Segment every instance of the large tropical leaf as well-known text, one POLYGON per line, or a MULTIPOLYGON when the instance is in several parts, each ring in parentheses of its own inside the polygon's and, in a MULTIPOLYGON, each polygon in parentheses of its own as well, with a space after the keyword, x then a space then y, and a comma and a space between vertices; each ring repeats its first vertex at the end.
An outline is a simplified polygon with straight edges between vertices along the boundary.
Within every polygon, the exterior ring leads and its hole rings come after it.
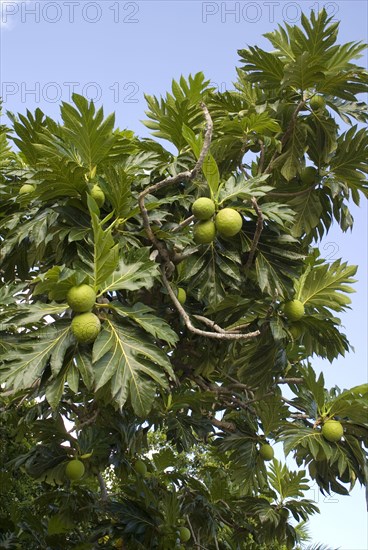
POLYGON ((102 330, 94 344, 93 351, 93 368, 97 391, 108 383, 111 398, 119 407, 123 407, 129 398, 136 415, 143 417, 147 414, 151 408, 155 394, 156 386, 167 387, 168 383, 167 376, 174 376, 168 357, 156 346, 152 344, 140 330, 136 330, 124 324, 115 323, 109 319, 104 322, 102 330))
POLYGON ((136 303, 131 307, 126 306, 116 301, 109 303, 110 308, 123 318, 130 319, 136 323, 147 332, 152 335, 157 339, 166 341, 169 344, 173 346, 178 340, 178 336, 171 328, 165 320, 153 314, 153 309, 141 303, 136 303))
POLYGON ((111 115, 104 120, 103 108, 101 108, 96 111, 93 102, 88 103, 87 99, 77 94, 73 94, 72 98, 76 106, 76 108, 69 104, 63 103, 61 109, 61 115, 64 123, 62 135, 68 145, 67 153, 74 159, 78 159, 81 165, 87 168, 92 172, 95 166, 105 159, 113 144, 115 139, 112 133, 115 119, 114 115, 111 115))
POLYGON ((34 383, 40 379, 47 366, 50 365, 52 374, 55 378, 63 366, 65 353, 76 342, 70 330, 70 323, 66 321, 57 321, 41 329, 31 332, 23 333, 23 337, 18 345, 3 355, 0 367, 0 382, 9 384, 14 390, 30 388, 34 383))
POLYGON ((100 286, 100 294, 118 290, 137 290, 141 288, 148 289, 152 287, 159 273, 157 264, 149 258, 150 249, 146 248, 132 251, 126 258, 121 257, 117 268, 100 286))
POLYGON ((208 90, 209 81, 205 80, 203 73, 200 72, 193 76, 190 74, 187 81, 182 75, 179 82, 173 80, 172 85, 172 94, 167 93, 166 98, 159 101, 156 97, 145 95, 149 109, 146 113, 150 120, 143 122, 147 127, 151 129, 154 136, 169 140, 180 151, 188 144, 182 133, 183 123, 194 131, 203 125, 203 113, 199 105, 204 95, 208 90))
POLYGON ((332 263, 324 263, 317 259, 315 260, 311 257, 308 267, 300 278, 295 283, 296 298, 304 303, 320 312, 326 312, 330 309, 337 311, 342 311, 348 307, 352 300, 346 295, 355 291, 350 285, 356 281, 353 278, 357 270, 357 266, 348 266, 346 262, 342 263, 340 259, 332 263))
POLYGON ((336 152, 331 161, 330 168, 334 176, 337 180, 345 183, 352 191, 356 190, 368 195, 368 188, 366 180, 366 175, 368 172, 368 136, 364 129, 359 130, 354 126, 338 138, 336 152))

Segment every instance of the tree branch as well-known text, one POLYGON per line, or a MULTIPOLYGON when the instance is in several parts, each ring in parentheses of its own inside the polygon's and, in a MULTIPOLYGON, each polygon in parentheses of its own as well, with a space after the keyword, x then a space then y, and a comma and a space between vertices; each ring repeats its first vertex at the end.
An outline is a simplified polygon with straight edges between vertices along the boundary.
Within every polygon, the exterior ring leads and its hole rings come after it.
MULTIPOLYGON (((202 330, 195 327, 192 323, 187 313, 178 300, 171 286, 163 269, 161 271, 163 283, 171 299, 189 331, 197 335, 215 339, 230 340, 247 340, 260 336, 260 331, 258 330, 247 333, 229 333, 219 327, 217 328, 224 332, 211 332, 202 330)), ((213 321, 206 319, 207 324, 213 321)))
POLYGON ((193 215, 191 215, 180 223, 171 231, 174 232, 174 233, 181 230, 183 228, 190 224, 193 220, 194 222, 195 216, 193 215))
POLYGON ((277 383, 275 384, 300 384, 304 382, 304 379, 302 378, 281 378, 275 382, 277 383))
POLYGON ((108 498, 108 494, 106 485, 101 473, 100 471, 97 475, 97 477, 99 484, 101 492, 101 499, 104 503, 107 502, 108 498))
POLYGON ((210 420, 213 425, 224 431, 233 432, 231 433, 236 432, 236 426, 235 424, 231 422, 221 421, 217 419, 214 417, 210 417, 210 420))
MULTIPOLYGON (((260 330, 249 333, 242 333, 228 332, 217 325, 213 321, 201 316, 200 320, 212 328, 214 332, 207 331, 196 328, 192 323, 188 315, 178 300, 172 289, 168 279, 171 275, 175 268, 174 264, 164 243, 157 239, 150 225, 148 212, 145 206, 145 196, 167 186, 190 181, 195 178, 201 168, 210 148, 213 128, 213 122, 206 106, 202 101, 201 106, 204 113, 206 124, 206 129, 203 146, 198 159, 194 167, 191 171, 182 172, 175 176, 171 176, 148 187, 140 193, 138 201, 143 220, 143 224, 149 239, 158 252, 161 260, 161 273, 163 283, 173 303, 183 320, 185 325, 189 331, 200 336, 217 339, 232 340, 246 340, 260 336, 260 330)), ((186 219, 185 223, 190 223, 186 219)))
POLYGON ((167 186, 189 181, 193 180, 201 169, 204 161, 209 151, 212 137, 213 123, 208 110, 205 104, 202 101, 200 105, 203 111, 207 125, 202 149, 198 159, 194 167, 191 171, 185 171, 180 173, 175 176, 170 176, 146 188, 139 195, 138 202, 142 217, 145 230, 148 237, 151 242, 158 251, 162 261, 164 262, 166 271, 171 275, 175 268, 165 244, 157 239, 150 225, 149 221, 148 212, 145 205, 145 198, 148 194, 153 193, 162 188, 167 186))

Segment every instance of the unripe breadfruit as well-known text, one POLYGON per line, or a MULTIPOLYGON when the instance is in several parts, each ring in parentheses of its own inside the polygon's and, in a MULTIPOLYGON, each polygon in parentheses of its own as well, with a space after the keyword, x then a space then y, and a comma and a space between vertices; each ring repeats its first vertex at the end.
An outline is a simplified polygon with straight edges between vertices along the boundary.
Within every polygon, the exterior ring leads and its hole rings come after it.
POLYGON ((94 341, 97 337, 100 331, 101 325, 99 318, 94 314, 90 312, 86 313, 83 313, 74 317, 71 324, 71 329, 78 342, 83 343, 90 343, 94 341))
POLYGON ((302 328, 299 323, 294 323, 289 327, 289 331, 293 339, 295 340, 299 339, 302 334, 302 328))
POLYGON ((96 294, 93 288, 86 284, 83 284, 78 286, 74 286, 70 288, 67 294, 67 302, 73 311, 80 313, 83 313, 91 310, 95 303, 96 299, 96 294))
POLYGON ((231 208, 225 208, 220 210, 216 216, 215 221, 216 228, 220 235, 226 237, 230 237, 234 236, 241 230, 242 224, 242 218, 240 214, 235 210, 231 208))
POLYGON ((212 242, 215 238, 216 234, 216 230, 214 222, 211 219, 206 221, 199 222, 194 226, 193 233, 193 237, 196 244, 208 244, 212 242))
POLYGON ((269 461, 273 459, 274 455, 274 451, 270 444, 263 444, 260 448, 259 453, 262 459, 266 461, 269 461))
POLYGON ((182 542, 188 542, 191 537, 191 533, 189 529, 187 527, 183 526, 181 526, 179 530, 179 535, 181 543, 182 542))
POLYGON ((328 420, 323 424, 322 429, 322 434, 327 441, 332 442, 336 442, 340 441, 340 440, 343 435, 343 428, 340 422, 339 422, 335 420, 328 420))
POLYGON ((98 207, 102 207, 105 201, 105 195, 101 188, 100 189, 99 185, 95 184, 92 188, 90 193, 92 197, 96 202, 98 206, 98 207))
POLYGON ((194 202, 192 206, 192 212, 196 219, 201 220, 208 220, 214 215, 215 211, 215 203, 210 199, 205 197, 201 197, 194 202))
POLYGON ((139 459, 135 462, 134 467, 134 469, 136 473, 137 473, 143 477, 147 474, 147 468, 146 464, 141 460, 139 459))
POLYGON ((21 186, 19 190, 19 195, 23 195, 32 193, 35 191, 35 187, 33 185, 29 184, 25 184, 21 186))
POLYGON ((325 104, 325 100, 322 96, 318 95, 314 95, 310 100, 310 106, 313 111, 316 111, 325 107, 326 103, 325 104))
POLYGON ((85 472, 85 468, 84 463, 77 459, 72 459, 67 465, 65 471, 66 474, 69 479, 74 481, 82 478, 85 472))
POLYGON ((288 319, 290 321, 297 321, 303 317, 305 313, 305 311, 304 306, 302 302, 298 300, 291 300, 293 301, 286 302, 283 309, 285 315, 288 319))
POLYGON ((307 166, 302 169, 300 173, 300 178, 303 184, 307 185, 311 185, 316 182, 316 181, 318 177, 318 172, 316 168, 312 166, 307 166))
POLYGON ((183 288, 179 287, 177 291, 177 298, 180 304, 183 305, 186 301, 186 292, 183 288))

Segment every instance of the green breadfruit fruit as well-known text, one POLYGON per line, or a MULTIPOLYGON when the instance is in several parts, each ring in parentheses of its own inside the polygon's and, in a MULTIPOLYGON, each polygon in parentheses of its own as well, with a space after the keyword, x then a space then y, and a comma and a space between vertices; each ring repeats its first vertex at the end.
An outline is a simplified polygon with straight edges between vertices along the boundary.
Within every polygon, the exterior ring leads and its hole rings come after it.
POLYGON ((67 294, 67 302, 73 311, 80 313, 86 312, 92 309, 96 301, 96 294, 93 288, 86 284, 83 284, 78 286, 74 286, 70 288, 67 294))
POLYGON ((99 333, 101 328, 101 324, 99 319, 94 313, 89 312, 87 313, 83 313, 74 317, 71 324, 71 329, 74 335, 79 343, 90 343, 94 341, 97 337, 99 333))
POLYGON ((303 316, 304 316, 305 312, 304 306, 302 302, 298 300, 291 300, 293 301, 286 302, 284 305, 283 311, 288 320, 292 322, 300 320, 303 316))
POLYGON ((146 463, 139 459, 135 462, 134 467, 135 472, 143 477, 147 474, 147 468, 146 463))
POLYGON ((179 528, 179 537, 181 542, 188 542, 191 537, 191 533, 190 531, 187 527, 183 526, 179 528))
POLYGON ((336 442, 340 441, 344 433, 342 424, 338 421, 334 420, 327 420, 322 427, 322 434, 327 441, 332 442, 336 442))
POLYGON ((216 234, 216 230, 214 222, 211 220, 199 222, 194 226, 193 233, 193 237, 196 244, 208 244, 212 242, 215 238, 216 234))
POLYGON ((216 228, 220 235, 224 237, 231 237, 236 235, 241 230, 243 221, 241 215, 235 210, 231 208, 225 208, 220 210, 216 216, 215 221, 216 228))
POLYGON ((35 191, 35 187, 33 185, 29 184, 25 184, 21 186, 19 190, 19 195, 24 195, 32 193, 35 191))
POLYGON ((186 300, 186 292, 183 288, 179 287, 177 290, 177 298, 180 304, 183 305, 185 304, 186 300))
POLYGON ((77 459, 72 459, 74 460, 69 461, 66 467, 65 472, 68 478, 73 481, 78 480, 82 478, 85 472, 85 468, 84 463, 77 459))
POLYGON ((324 108, 326 104, 325 100, 322 96, 318 95, 314 95, 310 100, 309 105, 310 103, 310 106, 313 111, 317 111, 324 108))
POLYGON ((101 208, 103 205, 105 201, 105 195, 101 188, 100 189, 99 185, 95 184, 92 188, 90 193, 93 198, 96 202, 99 208, 101 208))
POLYGON ((210 219, 214 215, 215 211, 215 203, 210 199, 205 197, 201 197, 194 202, 192 206, 192 212, 196 219, 201 220, 201 221, 210 219))
POLYGON ((274 451, 271 445, 267 444, 263 444, 260 448, 259 453, 262 459, 266 461, 269 461, 273 459, 274 455, 274 451))
POLYGON ((318 178, 318 172, 316 168, 312 166, 307 166, 302 169, 300 173, 300 178, 303 184, 306 185, 310 185, 315 184, 318 178))

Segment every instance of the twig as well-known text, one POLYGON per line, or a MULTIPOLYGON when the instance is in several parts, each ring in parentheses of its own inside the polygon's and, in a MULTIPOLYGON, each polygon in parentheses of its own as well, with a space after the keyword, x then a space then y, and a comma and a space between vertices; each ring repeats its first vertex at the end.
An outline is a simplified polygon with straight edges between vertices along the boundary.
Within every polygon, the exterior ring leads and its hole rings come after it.
POLYGON ((179 231, 183 228, 190 224, 193 220, 194 222, 195 216, 193 215, 191 215, 180 223, 173 229, 172 230, 173 233, 179 231))
POLYGON ((215 426, 220 429, 224 431, 232 432, 232 433, 236 432, 236 427, 235 423, 221 420, 219 420, 210 414, 209 417, 210 422, 215 426))
POLYGON ((196 536, 193 528, 189 518, 189 515, 186 515, 186 519, 190 529, 194 544, 198 547, 196 548, 200 548, 199 544, 198 544, 196 536))
POLYGON ((106 485, 101 473, 100 471, 97 475, 97 477, 99 484, 101 492, 101 499, 103 502, 107 502, 108 498, 108 494, 106 485))
POLYGON ((217 332, 223 334, 227 332, 223 329, 213 321, 203 316, 199 315, 193 315, 193 317, 200 321, 201 321, 205 324, 210 328, 211 328, 217 332))
POLYGON ((158 252, 161 260, 161 273, 163 283, 172 301, 189 331, 197 335, 216 339, 237 340, 246 340, 260 336, 260 330, 249 333, 234 333, 226 331, 205 317, 201 317, 200 320, 210 326, 214 332, 206 331, 196 328, 192 323, 188 315, 178 300, 168 280, 175 268, 174 263, 164 243, 157 239, 150 225, 148 214, 145 204, 145 197, 163 187, 183 182, 188 182, 195 178, 197 174, 201 169, 204 161, 209 151, 211 142, 213 127, 213 123, 208 110, 205 104, 201 102, 201 107, 204 113, 206 124, 206 129, 203 146, 197 161, 193 169, 189 171, 182 172, 175 176, 171 176, 148 187, 140 193, 138 201, 143 220, 143 224, 149 239, 158 252))
POLYGON ((276 288, 274 291, 274 296, 270 305, 266 313, 265 319, 269 319, 273 314, 277 301, 278 295, 278 291, 276 288))
POLYGON ((194 167, 191 171, 185 171, 180 173, 175 176, 170 176, 148 187, 139 194, 138 202, 141 212, 143 220, 143 225, 149 239, 158 251, 161 258, 165 265, 167 272, 171 275, 175 268, 171 260, 170 255, 164 243, 157 239, 150 225, 149 221, 148 212, 145 205, 145 198, 147 195, 167 186, 189 181, 193 180, 201 169, 204 161, 209 151, 212 137, 213 123, 208 110, 205 104, 202 101, 200 105, 203 111, 207 125, 203 146, 198 159, 194 167))
POLYGON ((298 405, 287 399, 281 396, 280 395, 280 399, 284 402, 291 406, 304 412, 307 412, 306 408, 300 405, 298 405))
POLYGON ((304 379, 302 378, 281 378, 275 382, 277 383, 275 384, 300 384, 304 382, 304 379))
POLYGON ((257 214, 257 220, 256 229, 251 246, 246 264, 245 265, 245 269, 249 269, 252 264, 253 260, 257 247, 263 228, 263 220, 264 220, 262 212, 258 205, 256 198, 252 197, 251 201, 254 208, 257 214))
POLYGON ((224 334, 238 334, 242 328, 246 328, 251 324, 249 323, 237 326, 236 328, 230 329, 224 329, 222 328, 211 320, 203 316, 199 315, 193 315, 193 317, 202 322, 217 332, 224 334))
POLYGON ((273 390, 272 392, 269 392, 257 398, 255 398, 251 400, 247 401, 247 405, 253 403, 260 401, 262 401, 264 398, 269 397, 274 395, 274 394, 273 390))
MULTIPOLYGON (((246 340, 254 338, 260 335, 259 329, 253 332, 245 333, 228 333, 222 328, 223 332, 211 332, 202 330, 195 327, 192 323, 188 315, 178 300, 169 282, 163 269, 162 268, 161 272, 164 285, 171 299, 182 318, 185 324, 189 331, 200 336, 202 336, 216 339, 231 340, 246 340)), ((211 322, 210 320, 207 321, 211 322)))
POLYGON ((246 179, 250 179, 250 177, 246 171, 243 164, 240 165, 240 170, 243 174, 246 179))

